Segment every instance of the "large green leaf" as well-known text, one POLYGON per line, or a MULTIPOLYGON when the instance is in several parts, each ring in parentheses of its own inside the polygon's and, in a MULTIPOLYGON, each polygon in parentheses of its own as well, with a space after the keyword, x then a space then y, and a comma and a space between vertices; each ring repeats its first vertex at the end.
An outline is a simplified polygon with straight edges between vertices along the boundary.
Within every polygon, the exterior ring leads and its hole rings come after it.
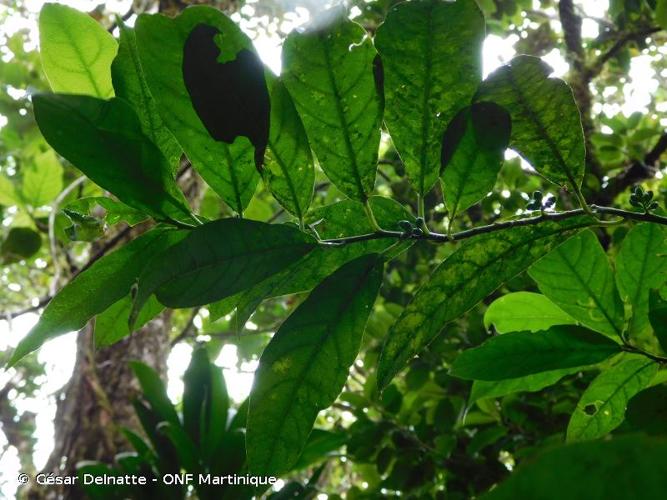
POLYGON ((95 317, 94 332, 95 345, 99 348, 111 345, 121 340, 140 328, 163 311, 164 306, 158 302, 154 295, 149 299, 142 309, 137 319, 134 329, 131 330, 129 326, 129 318, 133 302, 130 293, 113 304, 104 311, 95 317))
POLYGON ((649 290, 659 288, 667 279, 667 234, 662 227, 656 224, 642 223, 631 229, 624 239, 616 260, 616 282, 622 299, 633 308, 628 328, 628 335, 639 337, 646 335, 649 324, 648 318, 649 300, 649 290))
POLYGON ((567 441, 595 439, 604 436, 620 425, 623 421, 627 405, 630 399, 648 386, 658 370, 659 365, 653 361, 641 355, 625 354, 620 361, 597 376, 581 397, 574 412, 571 417, 567 430, 567 441))
POLYGON ((23 175, 21 194, 24 202, 34 207, 38 207, 52 203, 62 190, 63 186, 62 180, 63 170, 62 166, 52 150, 48 150, 33 157, 30 162, 24 165, 21 170, 23 175))
POLYGON ((161 15, 142 14, 137 20, 135 28, 139 55, 150 91, 156 101, 163 120, 175 136, 193 165, 204 179, 223 200, 238 213, 242 213, 252 197, 259 179, 254 160, 254 147, 246 137, 239 137, 231 144, 216 140, 211 136, 195 110, 184 82, 183 69, 183 54, 186 41, 195 27, 202 24, 214 27, 221 32, 216 39, 222 52, 218 60, 232 61, 241 49, 252 50, 252 44, 246 35, 241 32, 237 25, 218 10, 207 6, 196 6, 185 9, 178 17, 171 18, 161 15))
POLYGON ((521 272, 564 240, 573 235, 580 228, 590 224, 590 218, 582 217, 559 222, 553 221, 539 225, 510 228, 501 232, 484 234, 467 241, 432 272, 428 282, 419 289, 413 299, 406 307, 387 337, 379 362, 378 373, 378 387, 385 387, 412 357, 416 355, 438 335, 445 324, 463 314, 505 282, 521 272))
POLYGON ((652 290, 649 297, 649 320, 654 332, 654 334, 664 352, 667 353, 667 301, 663 299, 658 291, 652 290))
POLYGON ((476 101, 491 101, 502 106, 510 113, 512 121, 512 130, 510 146, 522 155, 539 172, 552 182, 562 185, 568 184, 578 189, 583 179, 585 167, 585 152, 583 131, 579 112, 571 90, 563 80, 548 77, 552 70, 547 64, 534 56, 520 55, 491 74, 482 84, 475 98, 476 101))
POLYGON ((487 329, 492 323, 499 334, 512 331, 536 331, 545 330, 555 325, 577 324, 575 320, 543 295, 530 292, 515 292, 503 296, 493 302, 485 312, 484 322, 487 329))
POLYGON ((481 80, 481 50, 485 32, 483 15, 474 0, 460 0, 456 2, 444 2, 437 0, 421 0, 400 3, 391 9, 376 34, 375 44, 382 59, 386 105, 385 122, 404 163, 409 177, 420 195, 425 195, 437 180, 442 136, 447 125, 458 111, 469 103, 481 80))
POLYGON ((158 373, 152 368, 144 363, 136 361, 131 361, 130 366, 140 385, 143 394, 143 398, 149 403, 151 408, 159 418, 160 420, 172 423, 176 425, 180 425, 180 421, 175 409, 167 394, 166 388, 158 373))
POLYGON ((111 67, 113 84, 116 95, 125 99, 132 105, 139 119, 143 133, 158 147, 174 171, 178 168, 182 149, 173 135, 165 125, 159 113, 158 106, 150 92, 139 57, 135 33, 133 29, 120 24, 120 40, 118 53, 111 67))
POLYGON ((271 86, 271 121, 269 141, 269 148, 266 165, 262 172, 263 178, 271 192, 283 207, 299 219, 303 219, 309 207, 313 194, 314 174, 313 161, 307 137, 300 118, 295 108, 291 98, 284 85, 280 80, 275 79, 271 86))
MULTIPOLYGON (((211 316, 216 319, 230 312, 237 306, 238 327, 243 326, 258 304, 265 298, 281 296, 310 290, 342 265, 364 254, 378 253, 386 250, 396 242, 391 239, 379 239, 332 247, 319 246, 299 261, 250 289, 214 305, 211 310, 211 316)), ((361 202, 345 200, 313 210, 308 214, 305 222, 313 226, 321 239, 338 238, 373 232, 361 202)), ((370 196, 369 203, 379 224, 386 228, 396 227, 399 220, 414 220, 413 216, 401 205, 393 199, 376 196, 370 196)), ((406 241, 396 251, 406 248, 411 245, 413 241, 406 241)))
POLYGON ((485 380, 475 380, 473 384, 469 398, 469 405, 481 399, 490 398, 496 398, 519 392, 536 392, 555 384, 564 377, 584 370, 593 368, 594 364, 590 366, 577 366, 541 372, 520 377, 489 381, 485 380))
POLYGON ((667 489, 667 476, 664 472, 664 458, 667 454, 667 440, 634 435, 621 437, 608 441, 577 443, 549 449, 522 464, 507 480, 481 498, 485 500, 506 500, 529 499, 552 500, 630 499, 639 496, 644 499, 660 500, 667 489))
POLYGON ((347 379, 349 369, 358 354, 364 329, 382 280, 383 260, 375 253, 357 259, 346 264, 321 283, 282 325, 262 354, 250 398, 247 432, 247 448, 250 470, 257 475, 277 475, 288 471, 295 464, 305 445, 318 412, 334 402, 347 379))
POLYGON ((574 237, 534 264, 529 270, 530 276, 536 281, 541 292, 581 324, 611 337, 619 339, 624 327, 624 308, 617 291, 611 266, 603 249, 592 231, 586 230, 574 237))
POLYGON ((233 218, 217 220, 195 228, 181 241, 153 260, 140 276, 131 321, 136 318, 136 314, 154 292, 162 304, 169 307, 190 307, 208 304, 245 290, 292 264, 314 249, 317 245, 314 239, 292 226, 284 225, 274 225, 253 221, 233 218))
POLYGON ((620 346, 606 337, 577 326, 556 326, 544 332, 516 332, 492 337, 480 346, 463 352, 457 357, 451 369, 451 374, 459 378, 490 381, 511 379, 548 371, 585 366, 601 362, 620 351, 620 346))
POLYGON ((171 170, 164 157, 154 144, 143 134, 138 118, 126 101, 116 97, 108 101, 87 96, 56 94, 38 94, 33 97, 35 117, 42 133, 49 144, 60 154, 71 162, 97 184, 111 192, 128 205, 146 212, 158 220, 165 219, 192 221, 187 204, 172 175, 171 170))
POLYGON ((39 18, 40 48, 42 67, 54 92, 59 92, 92 95, 101 98, 110 98, 113 94, 110 67, 117 51, 117 44, 112 35, 90 16, 67 6, 48 2, 41 10, 39 18))
POLYGON ((14 364, 27 354, 39 348, 45 341, 68 332, 77 331, 84 327, 87 321, 127 295, 145 265, 159 253, 184 237, 187 232, 163 229, 155 229, 141 236, 117 250, 104 256, 68 283, 49 303, 44 310, 39 321, 21 341, 12 355, 10 364, 14 364))
POLYGON ((304 124, 311 146, 318 158, 320 165, 329 178, 340 190, 353 199, 364 201, 374 187, 382 114, 382 101, 374 80, 373 63, 376 53, 371 40, 361 26, 349 20, 341 9, 334 9, 326 12, 318 28, 303 32, 293 31, 286 40, 283 49, 283 81, 292 97, 304 124))
POLYGON ((488 194, 493 188, 504 159, 504 153, 509 141, 511 126, 510 117, 504 109, 492 103, 485 102, 474 104, 458 113, 448 127, 443 139, 442 158, 442 187, 450 221, 461 211, 465 210, 488 194))

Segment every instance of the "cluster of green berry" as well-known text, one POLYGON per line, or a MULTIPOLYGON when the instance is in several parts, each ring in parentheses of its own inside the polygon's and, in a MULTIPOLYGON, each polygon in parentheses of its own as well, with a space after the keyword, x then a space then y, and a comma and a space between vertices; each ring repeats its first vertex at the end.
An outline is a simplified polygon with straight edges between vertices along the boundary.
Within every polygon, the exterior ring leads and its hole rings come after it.
POLYGON ((651 190, 645 192, 641 186, 637 185, 634 188, 629 200, 631 205, 634 207, 642 209, 645 213, 649 213, 651 211, 656 210, 659 206, 658 202, 653 200, 654 194, 651 190))

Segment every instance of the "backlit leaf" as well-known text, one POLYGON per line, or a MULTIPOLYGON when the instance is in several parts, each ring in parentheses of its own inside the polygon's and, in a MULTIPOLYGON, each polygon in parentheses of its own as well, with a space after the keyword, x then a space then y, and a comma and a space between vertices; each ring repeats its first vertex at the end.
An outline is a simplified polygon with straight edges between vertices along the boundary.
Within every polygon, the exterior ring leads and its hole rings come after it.
POLYGON ((495 300, 487 309, 484 316, 485 327, 489 328, 492 323, 499 334, 511 331, 536 331, 545 330, 555 325, 577 324, 575 320, 543 295, 530 292, 515 292, 503 296, 495 300))

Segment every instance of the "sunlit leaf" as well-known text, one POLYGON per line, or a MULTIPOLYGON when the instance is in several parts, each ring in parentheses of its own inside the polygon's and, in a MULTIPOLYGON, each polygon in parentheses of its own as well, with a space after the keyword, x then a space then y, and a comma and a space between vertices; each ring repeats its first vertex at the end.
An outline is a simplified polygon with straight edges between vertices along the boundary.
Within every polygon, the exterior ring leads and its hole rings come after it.
POLYGON ((485 327, 489 328, 492 323, 499 334, 511 331, 536 331, 545 330, 555 325, 577 324, 575 320, 543 295, 530 292, 515 292, 503 296, 495 300, 487 309, 484 316, 485 327))

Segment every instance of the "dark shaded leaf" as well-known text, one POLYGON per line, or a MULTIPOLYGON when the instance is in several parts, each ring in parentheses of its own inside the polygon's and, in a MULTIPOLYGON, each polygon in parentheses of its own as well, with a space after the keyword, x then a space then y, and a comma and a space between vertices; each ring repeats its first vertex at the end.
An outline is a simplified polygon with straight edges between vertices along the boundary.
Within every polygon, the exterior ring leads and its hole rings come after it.
POLYGON ((347 378, 350 366, 357 356, 366 322, 374 303, 382 280, 383 262, 380 256, 374 254, 361 257, 346 264, 322 282, 282 325, 262 354, 250 398, 247 432, 247 448, 250 470, 257 475, 276 475, 286 472, 295 464, 307 441, 318 412, 332 404, 340 392, 347 378))
POLYGON ((180 425, 180 420, 173 405, 167 396, 166 387, 155 370, 146 364, 136 361, 131 361, 130 366, 138 380, 141 387, 143 398, 149 403, 150 408, 161 421, 169 422, 176 425, 180 425))
POLYGON ((2 265, 18 262, 21 260, 29 258, 38 252, 41 247, 41 235, 32 229, 25 227, 15 227, 10 229, 6 237, 0 246, 0 255, 2 258, 2 265))
POLYGON ((663 385, 659 385, 642 391, 630 399, 625 414, 626 422, 633 428, 652 435, 663 435, 667 434, 667 386, 663 385))
POLYGON ((667 301, 663 300, 660 294, 657 290, 651 290, 649 298, 649 320, 654 332, 663 351, 667 353, 667 301))

